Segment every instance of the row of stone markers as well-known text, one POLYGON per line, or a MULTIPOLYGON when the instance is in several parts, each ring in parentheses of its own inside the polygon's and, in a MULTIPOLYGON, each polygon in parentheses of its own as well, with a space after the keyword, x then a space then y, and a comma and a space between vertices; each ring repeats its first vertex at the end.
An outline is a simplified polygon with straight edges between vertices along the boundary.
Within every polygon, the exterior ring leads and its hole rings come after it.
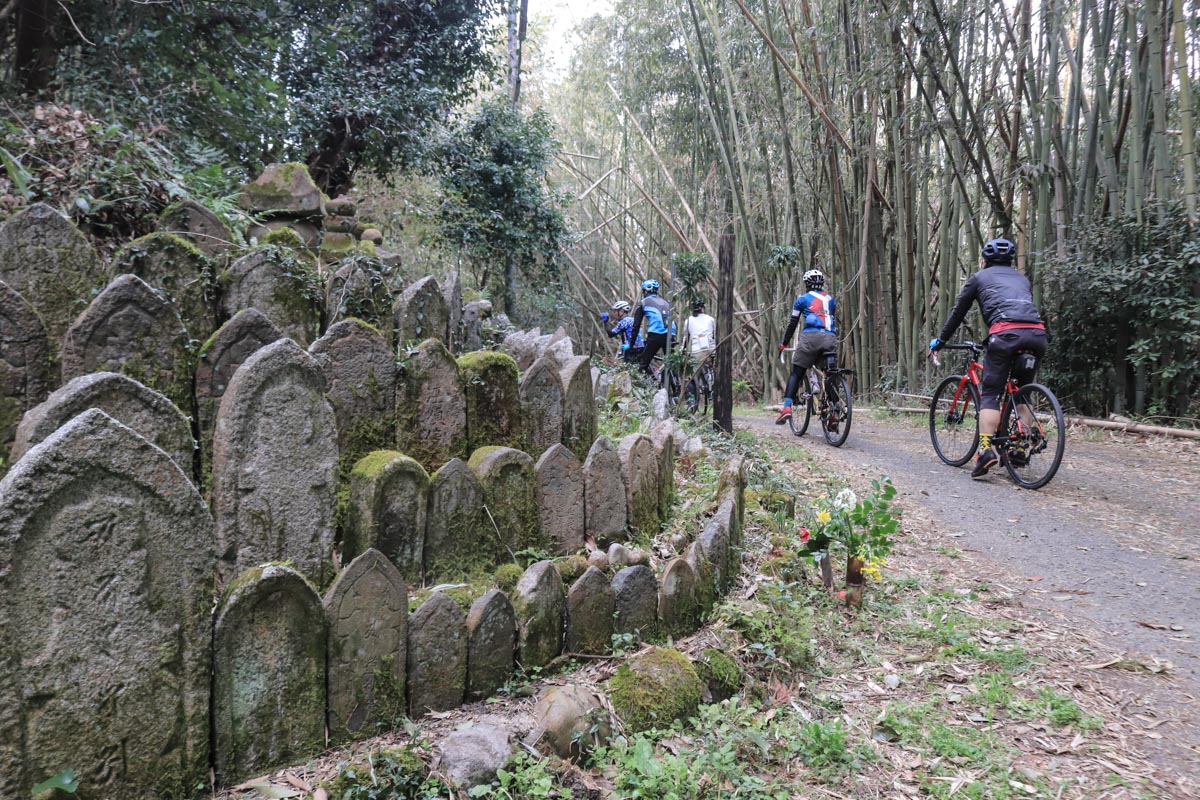
MULTIPOLYGON (((272 513, 255 499, 261 461, 246 463, 236 488, 250 499, 233 507, 218 504, 216 524, 199 492, 166 452, 96 408, 82 412, 31 449, 0 483, 0 800, 24 799, 32 786, 70 765, 81 780, 80 798, 151 798, 181 793, 203 779, 211 762, 222 782, 232 782, 322 750, 326 723, 337 737, 367 736, 395 722, 403 711, 416 715, 491 693, 508 680, 516 662, 527 668, 543 666, 563 652, 604 652, 614 632, 679 635, 690 631, 737 570, 741 525, 741 469, 734 468, 710 523, 657 575, 646 565, 626 567, 610 577, 593 566, 566 587, 554 562, 534 563, 509 594, 489 589, 466 610, 437 590, 409 617, 406 581, 389 558, 369 548, 342 570, 322 600, 302 570, 318 580, 329 561, 297 554, 290 565, 263 564, 257 548, 278 550, 265 540, 286 531, 304 511, 300 506, 272 513), (212 612, 217 563, 238 568, 212 612), (260 538, 239 527, 231 540, 226 517, 236 511, 260 538)), ((312 493, 305 452, 283 467, 295 471, 294 495, 312 493)), ((304 351, 288 341, 255 354, 264 359, 289 358, 304 351)), ((267 444, 280 423, 268 418, 250 440, 267 444)), ((652 448, 645 436, 624 439, 617 451, 652 448)), ((663 427, 664 454, 672 458, 673 436, 663 427)))
POLYGON ((192 202, 165 213, 161 224, 172 232, 157 232, 125 245, 107 265, 65 215, 39 203, 0 223, 0 474, 12 460, 6 458, 20 416, 45 399, 50 391, 80 376, 102 371, 122 373, 168 397, 185 415, 197 417, 202 439, 207 439, 217 403, 237 364, 260 345, 286 336, 306 348, 344 319, 362 319, 391 348, 405 349, 433 337, 455 353, 463 340, 479 341, 480 313, 463 315, 462 291, 456 274, 441 284, 429 275, 403 288, 394 276, 386 280, 378 261, 356 255, 341 263, 323 264, 289 247, 268 245, 247 249, 234 249, 219 218, 192 202), (228 329, 227 324, 252 308, 257 315, 228 329))

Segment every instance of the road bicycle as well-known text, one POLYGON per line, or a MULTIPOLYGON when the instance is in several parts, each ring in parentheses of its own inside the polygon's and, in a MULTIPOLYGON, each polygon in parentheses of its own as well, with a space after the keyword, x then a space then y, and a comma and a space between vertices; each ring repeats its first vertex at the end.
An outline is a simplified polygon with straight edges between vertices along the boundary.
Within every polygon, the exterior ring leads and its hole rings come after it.
POLYGON ((666 387, 668 391, 668 406, 673 409, 679 402, 682 386, 677 370, 666 363, 664 356, 656 354, 652 359, 651 374, 654 385, 660 389, 666 387))
POLYGON ((698 411, 704 416, 708 415, 715 377, 714 358, 710 353, 692 373, 684 389, 684 400, 689 413, 694 414, 698 411))
MULTIPOLYGON (((1065 423, 1060 403, 1050 389, 1041 384, 1028 383, 1023 386, 1010 374, 1001 399, 1001 417, 998 430, 991 440, 993 449, 1013 481, 1026 489, 1038 489, 1047 484, 1054 476, 1062 462, 1065 446, 1065 423)), ((931 399, 929 422, 930 435, 935 451, 941 460, 950 466, 960 466, 968 462, 978 449, 980 394, 983 367, 979 360, 986 346, 970 341, 956 344, 943 344, 941 349, 970 351, 972 355, 965 374, 947 376, 938 386, 931 399)), ((1013 371, 1035 373, 1037 358, 1031 353, 1018 353, 1013 371)), ((933 353, 935 364, 940 365, 940 359, 933 353)))
MULTIPOLYGON (((798 410, 794 410, 789 419, 789 426, 794 436, 801 436, 805 434, 814 415, 818 417, 826 442, 835 447, 843 446, 848 437, 851 427, 853 404, 850 383, 854 370, 838 367, 836 357, 832 356, 826 358, 823 368, 813 367, 807 373, 808 386, 798 400, 803 406, 802 421, 797 422, 798 410)), ((788 348, 780 352, 780 361, 788 363, 786 355, 795 349, 788 348)))

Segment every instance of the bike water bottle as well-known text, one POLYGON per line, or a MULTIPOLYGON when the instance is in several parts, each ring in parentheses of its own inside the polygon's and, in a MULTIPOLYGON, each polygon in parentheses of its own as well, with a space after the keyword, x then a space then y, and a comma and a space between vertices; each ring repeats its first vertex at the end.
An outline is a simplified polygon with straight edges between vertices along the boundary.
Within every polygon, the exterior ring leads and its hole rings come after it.
POLYGON ((819 394, 820 388, 818 379, 814 370, 808 370, 808 377, 811 393, 815 395, 819 394))

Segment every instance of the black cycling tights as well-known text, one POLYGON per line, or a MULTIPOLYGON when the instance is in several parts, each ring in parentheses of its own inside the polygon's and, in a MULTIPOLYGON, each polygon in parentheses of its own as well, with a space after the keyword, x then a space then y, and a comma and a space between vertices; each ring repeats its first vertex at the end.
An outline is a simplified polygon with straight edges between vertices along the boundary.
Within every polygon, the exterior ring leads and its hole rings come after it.
MULTIPOLYGON (((805 385, 805 379, 806 368, 793 364, 789 377, 785 393, 785 399, 790 399, 794 402, 796 399, 798 390, 805 385)), ((834 382, 830 382, 827 387, 830 393, 828 399, 830 403, 836 401, 836 387, 834 382)))

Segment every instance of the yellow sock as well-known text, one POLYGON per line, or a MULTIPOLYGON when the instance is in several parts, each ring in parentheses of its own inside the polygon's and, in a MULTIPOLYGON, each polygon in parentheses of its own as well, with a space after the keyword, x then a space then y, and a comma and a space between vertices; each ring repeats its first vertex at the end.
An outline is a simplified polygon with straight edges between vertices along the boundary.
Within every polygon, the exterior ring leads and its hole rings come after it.
POLYGON ((993 434, 980 433, 980 443, 979 447, 981 452, 991 448, 991 441, 993 434))

